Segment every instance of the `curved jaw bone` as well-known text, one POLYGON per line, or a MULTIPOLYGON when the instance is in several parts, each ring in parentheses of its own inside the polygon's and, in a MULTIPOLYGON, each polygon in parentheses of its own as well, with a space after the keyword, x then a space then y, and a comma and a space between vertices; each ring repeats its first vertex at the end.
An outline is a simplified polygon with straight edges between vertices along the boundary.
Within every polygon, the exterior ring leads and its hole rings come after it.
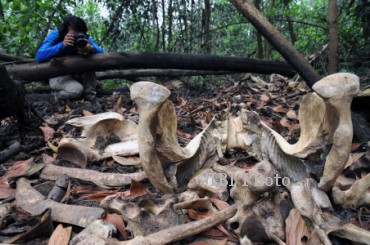
POLYGON ((61 157, 79 165, 84 168, 86 167, 89 161, 97 161, 117 155, 128 156, 138 154, 138 146, 136 138, 137 126, 135 123, 129 120, 125 120, 122 115, 114 112, 107 112, 90 116, 75 118, 68 121, 66 123, 76 127, 82 127, 81 138, 64 138, 59 142, 58 152, 61 157))
POLYGON ((198 135, 184 148, 180 146, 176 138, 177 118, 173 104, 168 99, 170 95, 170 91, 166 88, 160 85, 149 82, 138 82, 130 87, 131 97, 138 107, 139 113, 138 140, 141 164, 152 184, 160 191, 164 193, 173 193, 186 186, 192 175, 201 168, 207 166, 216 160, 217 156, 216 150, 217 138, 212 135, 215 124, 213 119, 209 126, 198 135))
MULTIPOLYGON (((320 178, 319 188, 325 191, 331 190, 336 179, 344 168, 349 156, 353 133, 350 108, 351 101, 355 95, 359 93, 359 79, 356 75, 348 73, 337 73, 326 77, 317 82, 313 87, 315 93, 306 95, 302 100, 299 115, 301 130, 301 136, 296 144, 290 144, 279 134, 260 121, 259 117, 257 113, 247 111, 243 112, 245 118, 241 117, 243 121, 243 133, 247 136, 243 136, 246 141, 254 135, 256 139, 253 141, 260 144, 262 159, 269 160, 279 171, 283 175, 294 176, 293 181, 302 180, 304 176, 299 176, 298 172, 302 173, 304 169, 297 159, 291 157, 304 158, 320 149, 324 143, 332 144, 331 150, 326 158, 323 176, 320 178), (283 156, 290 161, 285 161, 284 165, 278 158, 283 156), (297 168, 297 171, 290 171, 295 168, 297 168), (281 172, 286 169, 286 174, 281 172)), ((238 133, 241 137, 244 134, 238 133)))
POLYGON ((326 116, 328 121, 329 133, 329 138, 332 142, 332 146, 330 151, 326 158, 323 176, 321 178, 319 184, 319 188, 325 191, 330 190, 339 174, 342 172, 349 157, 353 134, 350 106, 354 96, 359 93, 359 77, 353 74, 347 73, 337 73, 326 77, 317 82, 313 87, 313 89, 318 95, 324 99, 326 106, 326 116))

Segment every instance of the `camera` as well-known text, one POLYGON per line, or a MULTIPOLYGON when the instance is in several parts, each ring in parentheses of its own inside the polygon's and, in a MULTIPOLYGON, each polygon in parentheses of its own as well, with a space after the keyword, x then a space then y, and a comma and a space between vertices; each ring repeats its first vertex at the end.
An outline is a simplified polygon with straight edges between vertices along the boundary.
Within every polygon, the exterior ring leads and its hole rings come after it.
POLYGON ((86 47, 89 42, 88 39, 88 35, 87 35, 83 33, 77 33, 75 36, 75 41, 74 45, 77 50, 82 50, 86 47))

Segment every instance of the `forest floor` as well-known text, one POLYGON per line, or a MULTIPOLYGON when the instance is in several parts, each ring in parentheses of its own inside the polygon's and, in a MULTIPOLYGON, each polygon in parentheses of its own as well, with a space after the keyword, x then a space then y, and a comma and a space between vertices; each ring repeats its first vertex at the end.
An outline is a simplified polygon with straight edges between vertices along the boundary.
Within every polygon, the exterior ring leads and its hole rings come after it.
MULTIPOLYGON (((101 100, 98 106, 87 101, 79 100, 57 101, 53 100, 33 102, 26 113, 27 117, 27 124, 20 130, 11 118, 4 120, 0 128, 0 151, 4 148, 8 139, 17 139, 21 134, 22 142, 22 148, 20 152, 0 165, 0 199, 4 200, 0 203, 0 236, 1 240, 21 234, 35 226, 39 222, 38 218, 32 217, 25 211, 20 208, 15 197, 15 186, 8 181, 8 177, 16 177, 25 176, 32 181, 32 186, 46 197, 54 185, 54 181, 45 180, 40 178, 38 172, 30 174, 29 170, 38 163, 49 164, 53 163, 60 166, 74 168, 82 167, 62 159, 58 156, 57 149, 59 141, 67 135, 76 136, 81 132, 77 129, 64 123, 72 118, 86 116, 108 111, 113 111, 121 114, 126 118, 138 123, 138 115, 137 108, 130 98, 129 90, 121 92, 115 92, 110 95, 101 95, 101 100)), ((309 90, 303 82, 296 81, 275 75, 267 78, 266 82, 256 77, 237 75, 239 76, 220 76, 217 83, 209 83, 205 82, 200 86, 188 81, 172 80, 163 83, 172 93, 170 100, 174 103, 178 119, 178 125, 177 134, 179 143, 184 146, 206 126, 215 114, 236 115, 241 108, 257 111, 263 122, 278 132, 291 143, 296 142, 300 134, 299 130, 298 111, 301 99, 309 90)), ((103 189, 93 184, 72 178, 63 200, 64 204, 98 207, 101 200, 108 196, 120 192, 135 191, 136 195, 146 193, 147 187, 154 195, 158 192, 147 180, 143 185, 135 183, 130 187, 103 189)), ((137 166, 130 166, 120 163, 119 159, 108 158, 101 161, 90 163, 86 168, 106 173, 132 173, 141 169, 137 166)), ((363 207, 356 209, 343 209, 339 207, 335 207, 338 216, 370 231, 370 210, 363 207)), ((219 162, 223 164, 231 164, 248 169, 258 161, 243 150, 236 149, 226 154, 219 162)), ((217 244, 212 239, 218 240, 218 244, 224 244, 228 241, 235 241, 235 235, 230 231, 222 229, 218 226, 200 234, 197 238, 207 238, 208 244, 217 244)), ((53 222, 53 228, 35 232, 31 235, 18 239, 30 244, 46 244, 57 226, 58 222, 53 222)), ((368 147, 367 142, 352 143, 352 164, 356 165, 360 161, 369 161, 368 147)), ((369 167, 346 170, 343 174, 354 179, 363 177, 370 169, 369 167)), ((187 213, 189 220, 196 220, 208 215, 199 211, 187 213)), ((121 240, 125 237, 130 237, 122 228, 116 237, 121 240)), ((124 227, 123 221, 114 216, 116 227, 124 227)), ((77 226, 72 226, 72 236, 83 230, 77 226)), ((139 156, 133 156, 126 159, 137 160, 139 156)), ((193 244, 207 244, 198 242, 193 244)), ((192 242, 188 239, 185 243, 192 242)))

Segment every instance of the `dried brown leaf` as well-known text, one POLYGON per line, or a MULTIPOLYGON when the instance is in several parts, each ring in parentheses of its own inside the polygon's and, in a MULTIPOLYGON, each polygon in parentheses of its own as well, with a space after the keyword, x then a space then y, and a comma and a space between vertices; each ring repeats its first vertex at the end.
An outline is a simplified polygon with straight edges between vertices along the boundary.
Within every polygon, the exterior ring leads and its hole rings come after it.
POLYGON ((114 213, 112 214, 106 214, 105 219, 107 221, 113 224, 117 229, 125 240, 129 239, 125 231, 126 228, 122 218, 120 215, 114 213))
POLYGON ((133 180, 131 180, 131 186, 129 192, 130 193, 129 196, 132 197, 136 197, 144 195, 150 193, 149 189, 143 184, 137 181, 133 180))
POLYGON ((54 162, 55 161, 54 157, 47 155, 49 154, 43 153, 42 155, 43 163, 48 164, 50 164, 54 162))
POLYGON ((289 109, 282 106, 283 105, 280 105, 276 106, 272 108, 274 112, 281 113, 286 113, 290 110, 289 109))
POLYGON ((138 157, 125 157, 117 156, 113 156, 113 160, 118 163, 124 166, 131 166, 140 165, 140 158, 138 157))
POLYGON ((354 163, 360 159, 367 154, 365 153, 367 152, 362 152, 358 153, 351 153, 347 162, 345 166, 345 168, 349 167, 350 166, 354 163))
POLYGON ((49 126, 45 123, 43 125, 45 126, 43 126, 38 127, 42 130, 42 131, 44 135, 44 141, 46 141, 46 142, 53 138, 55 132, 54 129, 49 126))
POLYGON ((54 231, 49 240, 48 245, 68 245, 69 241, 71 236, 72 228, 73 227, 69 226, 65 228, 60 223, 54 231))
POLYGON ((94 114, 87 110, 83 110, 82 112, 83 116, 90 116, 94 115, 94 114))
POLYGON ((212 214, 215 212, 211 211, 202 212, 192 209, 188 209, 188 215, 190 219, 195 220, 199 220, 207 217, 212 216, 212 214))
POLYGON ((119 191, 117 190, 104 190, 98 187, 94 186, 75 186, 73 192, 73 194, 74 196, 82 198, 96 201, 100 201, 104 199, 107 196, 116 194, 119 191))
POLYGON ((290 109, 287 113, 288 114, 286 114, 289 119, 296 120, 298 118, 297 113, 293 110, 290 109))
POLYGON ((304 221, 298 211, 294 208, 290 211, 290 212, 288 217, 287 217, 285 221, 286 227, 286 244, 289 245, 302 245, 302 239, 304 239, 305 237, 306 242, 309 238, 310 234, 306 225, 304 221))
POLYGON ((270 96, 266 94, 262 94, 260 97, 260 100, 264 102, 268 102, 272 99, 271 98, 270 96))

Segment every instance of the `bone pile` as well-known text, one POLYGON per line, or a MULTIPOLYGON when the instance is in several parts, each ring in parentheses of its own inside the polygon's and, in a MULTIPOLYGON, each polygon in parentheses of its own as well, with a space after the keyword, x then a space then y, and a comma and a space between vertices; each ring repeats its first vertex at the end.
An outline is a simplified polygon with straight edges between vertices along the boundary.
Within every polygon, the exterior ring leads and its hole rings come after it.
POLYGON ((301 238, 296 244, 331 244, 330 237, 334 236, 346 239, 358 244, 370 244, 370 232, 345 220, 341 220, 336 212, 336 207, 353 209, 370 205, 370 173, 358 180, 350 180, 340 175, 345 168, 350 156, 353 131, 350 107, 352 99, 359 91, 359 77, 348 73, 338 73, 323 78, 312 87, 314 92, 304 95, 299 108, 300 136, 296 144, 290 144, 278 133, 264 123, 256 112, 241 109, 238 117, 217 115, 207 126, 183 148, 177 140, 177 118, 175 108, 170 99, 171 92, 165 87, 151 82, 137 82, 130 87, 131 98, 138 107, 139 123, 128 120, 118 113, 110 112, 72 119, 65 123, 82 129, 80 138, 65 137, 60 141, 58 152, 61 157, 81 166, 81 170, 48 164, 43 168, 40 177, 47 180, 57 180, 63 175, 91 182, 104 189, 111 189, 149 180, 156 193, 147 190, 143 195, 127 195, 121 192, 105 197, 100 203, 100 207, 83 208, 79 206, 63 204, 46 198, 34 189, 26 178, 17 179, 16 199, 19 206, 31 214, 39 214, 47 209, 51 210, 51 220, 86 228, 72 239, 69 244, 168 244, 187 239, 215 227, 220 228, 228 237, 226 244, 262 244, 269 243, 286 244, 287 239, 298 227, 304 227, 301 238), (139 153, 140 160, 126 163, 140 167, 142 171, 124 174, 111 174, 85 169, 89 163, 112 157, 120 160, 139 153), (228 152, 236 148, 243 149, 260 161, 247 169, 219 161, 228 152), (127 224, 126 229, 132 236, 124 241, 111 237, 118 232, 114 223, 101 219, 104 212, 118 214, 127 224), (209 216, 193 221, 188 221, 186 214, 191 214, 195 210, 211 212, 209 216), (297 220, 297 227, 288 226, 286 220, 293 217, 297 220), (103 146, 96 145, 103 140, 103 146))

